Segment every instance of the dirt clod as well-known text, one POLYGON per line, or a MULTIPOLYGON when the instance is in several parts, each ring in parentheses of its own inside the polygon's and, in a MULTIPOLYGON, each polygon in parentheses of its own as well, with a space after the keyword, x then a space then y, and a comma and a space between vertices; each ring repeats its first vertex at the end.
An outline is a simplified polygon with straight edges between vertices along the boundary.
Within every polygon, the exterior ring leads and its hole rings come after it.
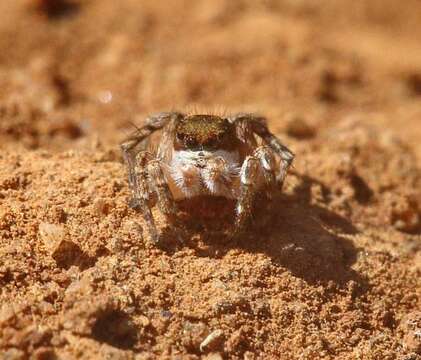
POLYGON ((286 130, 288 134, 289 135, 298 139, 305 139, 309 138, 314 137, 316 132, 314 128, 307 123, 302 117, 298 116, 291 116, 288 121, 286 130))

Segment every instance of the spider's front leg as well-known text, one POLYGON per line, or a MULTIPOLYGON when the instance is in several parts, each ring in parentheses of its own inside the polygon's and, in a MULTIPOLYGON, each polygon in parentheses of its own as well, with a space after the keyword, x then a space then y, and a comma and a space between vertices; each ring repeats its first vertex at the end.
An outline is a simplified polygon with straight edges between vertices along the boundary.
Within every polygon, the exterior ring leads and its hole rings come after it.
POLYGON ((149 200, 149 177, 147 165, 152 159, 152 154, 146 151, 142 151, 136 155, 135 162, 132 170, 133 172, 133 178, 135 181, 135 186, 132 190, 132 198, 130 202, 130 206, 135 209, 140 211, 145 222, 153 242, 157 243, 159 241, 159 237, 155 222, 153 217, 149 200))
POLYGON ((274 154, 270 147, 266 145, 267 146, 262 146, 255 148, 254 155, 259 161, 260 168, 263 175, 264 181, 264 189, 265 187, 267 197, 270 199, 273 197, 273 194, 276 190, 277 179, 276 178, 276 162, 274 154))
POLYGON ((272 194, 276 187, 276 176, 275 172, 276 168, 276 164, 274 156, 269 146, 261 146, 256 148, 252 156, 247 157, 242 166, 240 173, 240 195, 236 209, 236 219, 235 223, 234 236, 241 234, 244 230, 253 211, 254 200, 256 195, 260 190, 264 190, 268 199, 272 199, 272 194))
POLYGON ((175 230, 175 234, 179 240, 182 238, 182 227, 178 220, 177 215, 177 207, 172 194, 168 185, 164 170, 164 165, 160 160, 154 159, 149 162, 147 166, 149 180, 151 187, 157 196, 157 205, 159 209, 165 216, 168 221, 174 226, 175 230))
POLYGON ((149 203, 149 193, 148 176, 146 166, 149 160, 153 157, 149 152, 143 151, 150 135, 164 127, 172 121, 184 116, 183 114, 175 112, 162 112, 150 116, 145 120, 145 125, 140 128, 120 145, 126 165, 128 169, 128 175, 129 185, 132 195, 129 206, 140 211, 145 221, 149 232, 154 242, 158 241, 158 234, 149 203))
POLYGON ((132 193, 132 198, 129 205, 133 208, 138 208, 141 204, 139 196, 136 195, 139 187, 139 178, 136 172, 136 168, 137 156, 145 149, 145 144, 150 136, 156 131, 160 130, 170 122, 175 120, 184 116, 183 114, 176 112, 161 112, 150 116, 145 120, 145 125, 138 129, 133 135, 128 138, 120 145, 125 162, 128 168, 128 172, 129 186, 132 193))
POLYGON ((295 156, 294 153, 285 146, 281 142, 275 135, 270 132, 267 126, 266 119, 263 117, 253 114, 240 113, 231 118, 231 121, 253 133, 257 135, 269 146, 271 150, 279 156, 281 160, 280 170, 276 178, 276 179, 282 187, 289 168, 291 166, 295 156))
POLYGON ((234 229, 232 237, 235 237, 242 234, 252 214, 254 200, 258 187, 258 183, 260 166, 259 159, 254 156, 248 156, 245 160, 240 171, 240 195, 236 207, 236 215, 234 229))

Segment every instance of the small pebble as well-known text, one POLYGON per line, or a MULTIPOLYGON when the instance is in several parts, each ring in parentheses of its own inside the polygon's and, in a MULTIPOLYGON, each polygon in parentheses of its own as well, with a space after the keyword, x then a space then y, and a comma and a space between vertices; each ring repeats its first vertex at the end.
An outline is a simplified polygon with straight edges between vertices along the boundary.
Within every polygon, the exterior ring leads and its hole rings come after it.
POLYGON ((223 337, 223 332, 221 329, 217 329, 211 333, 204 339, 200 345, 200 351, 203 352, 215 349, 217 346, 221 341, 223 337))

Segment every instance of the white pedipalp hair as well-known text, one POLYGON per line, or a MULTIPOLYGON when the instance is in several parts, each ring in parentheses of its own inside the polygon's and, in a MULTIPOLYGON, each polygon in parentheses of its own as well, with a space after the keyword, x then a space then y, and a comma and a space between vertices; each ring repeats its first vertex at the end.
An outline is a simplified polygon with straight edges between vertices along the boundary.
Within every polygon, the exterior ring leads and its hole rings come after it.
POLYGON ((211 167, 206 169, 202 172, 202 179, 207 189, 212 195, 219 196, 224 196, 228 198, 232 198, 234 196, 232 184, 233 179, 239 175, 240 169, 236 164, 229 163, 223 162, 225 163, 220 164, 216 169, 211 167))
POLYGON ((170 174, 176 185, 183 193, 185 197, 190 197, 209 194, 217 196, 222 196, 232 198, 235 196, 232 186, 233 180, 239 176, 240 169, 239 156, 238 152, 231 152, 223 150, 211 151, 202 151, 180 150, 181 151, 174 151, 170 166, 171 170, 170 174))
POLYGON ((176 153, 173 158, 171 163, 170 170, 170 175, 178 189, 183 193, 185 197, 191 197, 195 196, 200 195, 201 190, 202 186, 202 181, 198 172, 194 164, 189 158, 185 156, 187 154, 178 154, 176 153))

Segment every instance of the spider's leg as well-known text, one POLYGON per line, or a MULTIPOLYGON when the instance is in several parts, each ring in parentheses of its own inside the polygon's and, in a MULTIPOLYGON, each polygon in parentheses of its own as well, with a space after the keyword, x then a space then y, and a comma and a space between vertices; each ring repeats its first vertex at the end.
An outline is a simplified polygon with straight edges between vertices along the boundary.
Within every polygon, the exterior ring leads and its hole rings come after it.
POLYGON ((156 131, 161 129, 165 126, 171 121, 184 117, 183 113, 175 112, 162 112, 154 114, 147 117, 143 126, 137 129, 135 133, 126 139, 121 145, 122 150, 123 152, 131 150, 136 147, 142 142, 146 140, 150 135, 156 131))
POLYGON ((133 197, 130 206, 140 211, 145 222, 153 242, 158 242, 158 234, 154 219, 152 213, 149 201, 149 193, 148 176, 146 164, 151 159, 152 155, 148 151, 143 151, 138 153, 135 160, 136 164, 134 170, 134 177, 136 181, 136 186, 133 192, 133 197))
POLYGON ((253 155, 258 159, 260 163, 260 167, 265 181, 265 185, 266 191, 268 198, 271 198, 273 192, 276 188, 276 161, 273 152, 269 146, 265 145, 266 146, 260 146, 256 148, 253 155))
POLYGON ((234 237, 242 233, 244 230, 252 213, 253 207, 253 202, 257 191, 260 166, 259 159, 253 156, 248 156, 245 160, 240 171, 240 196, 237 202, 236 209, 236 216, 233 234, 234 237))
POLYGON ((132 197, 131 204, 133 208, 138 206, 137 202, 138 200, 135 195, 139 186, 139 180, 136 171, 136 158, 140 150, 139 150, 150 135, 156 131, 161 129, 171 121, 173 121, 183 116, 182 114, 175 112, 162 112, 150 116, 145 120, 145 125, 139 128, 133 135, 128 138, 120 145, 125 162, 128 168, 128 174, 129 186, 132 193, 132 197))
POLYGON ((234 116, 235 117, 230 120, 236 123, 245 123, 251 128, 252 132, 262 138, 265 143, 281 158, 281 164, 280 171, 277 177, 277 181, 282 185, 284 181, 287 174, 288 170, 292 163, 294 158, 294 153, 281 143, 281 142, 275 135, 270 132, 267 126, 265 118, 254 114, 245 114, 241 113, 234 116))
POLYGON ((148 163, 147 168, 151 185, 157 196, 157 203, 158 207, 163 214, 172 222, 175 220, 177 211, 173 197, 168 185, 162 168, 162 164, 160 160, 153 160, 148 163))
POLYGON ((159 210, 163 213, 170 223, 174 225, 176 229, 176 235, 180 238, 180 231, 181 227, 178 222, 177 215, 177 208, 172 194, 169 188, 165 174, 163 170, 163 163, 159 160, 152 160, 147 165, 149 181, 153 190, 157 196, 157 203, 159 210))
POLYGON ((280 170, 277 176, 277 180, 282 187, 289 169, 293 162, 295 156, 293 152, 289 150, 286 146, 284 146, 276 136, 270 133, 265 139, 265 140, 271 147, 281 158, 280 170))

